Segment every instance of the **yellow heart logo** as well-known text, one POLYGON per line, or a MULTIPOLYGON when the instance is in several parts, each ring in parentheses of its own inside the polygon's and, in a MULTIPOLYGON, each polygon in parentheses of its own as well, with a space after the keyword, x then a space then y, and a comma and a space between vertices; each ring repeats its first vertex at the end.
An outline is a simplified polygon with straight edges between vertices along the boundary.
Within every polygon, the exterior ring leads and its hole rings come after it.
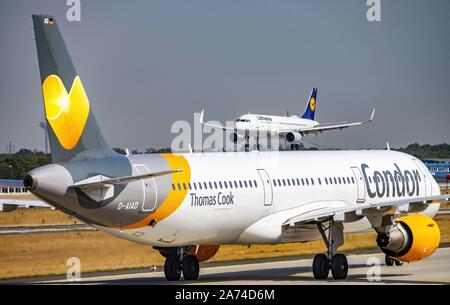
POLYGON ((72 87, 68 93, 60 78, 56 75, 50 75, 45 80, 42 86, 45 106, 46 117, 61 145, 68 150, 73 149, 77 144, 81 136, 89 114, 89 101, 80 79, 77 75, 73 82, 72 87))

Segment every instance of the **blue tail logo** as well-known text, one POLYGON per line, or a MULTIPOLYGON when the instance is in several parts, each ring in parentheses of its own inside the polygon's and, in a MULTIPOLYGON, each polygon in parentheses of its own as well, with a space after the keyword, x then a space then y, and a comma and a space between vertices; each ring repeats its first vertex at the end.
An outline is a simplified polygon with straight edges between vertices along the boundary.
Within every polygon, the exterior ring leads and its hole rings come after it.
POLYGON ((317 88, 313 88, 304 113, 302 116, 302 118, 312 120, 314 120, 315 113, 316 107, 317 92, 317 88))

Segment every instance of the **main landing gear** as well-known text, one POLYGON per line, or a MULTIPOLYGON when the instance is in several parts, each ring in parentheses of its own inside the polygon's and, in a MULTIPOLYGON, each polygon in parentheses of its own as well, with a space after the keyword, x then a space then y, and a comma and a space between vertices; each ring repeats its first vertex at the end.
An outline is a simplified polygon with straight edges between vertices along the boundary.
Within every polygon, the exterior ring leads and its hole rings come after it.
POLYGON ((343 228, 342 224, 334 223, 334 221, 330 221, 330 225, 325 229, 321 223, 317 224, 319 231, 321 234, 327 249, 327 255, 323 254, 318 254, 314 257, 313 264, 313 270, 314 278, 320 280, 327 279, 331 268, 333 279, 337 280, 346 278, 348 273, 348 264, 346 256, 343 254, 336 254, 336 249, 343 244, 343 228), (328 234, 327 237, 326 230, 328 234))
POLYGON ((186 248, 181 247, 173 250, 173 251, 162 253, 166 258, 164 266, 164 271, 166 279, 170 281, 175 281, 179 280, 182 273, 185 280, 197 280, 199 275, 199 271, 200 269, 198 259, 194 256, 186 254, 186 248))

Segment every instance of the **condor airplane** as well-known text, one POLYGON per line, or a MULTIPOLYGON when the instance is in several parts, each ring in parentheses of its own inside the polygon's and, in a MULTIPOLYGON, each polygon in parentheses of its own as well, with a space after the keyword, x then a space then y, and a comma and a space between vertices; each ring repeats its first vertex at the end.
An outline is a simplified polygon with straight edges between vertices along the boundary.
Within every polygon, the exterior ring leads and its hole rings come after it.
POLYGON ((246 142, 246 147, 248 147, 249 138, 255 138, 259 149, 259 139, 278 137, 281 140, 285 140, 291 150, 300 150, 300 143, 305 135, 312 134, 317 134, 325 131, 341 129, 347 128, 353 126, 363 125, 372 122, 375 112, 374 108, 369 120, 365 121, 349 123, 345 122, 329 123, 320 123, 314 120, 316 110, 317 96, 317 88, 313 88, 307 103, 305 111, 301 117, 293 115, 280 116, 256 114, 246 114, 241 116, 234 122, 234 126, 224 126, 204 122, 204 110, 202 110, 200 117, 200 123, 205 126, 231 132, 233 142, 237 142, 240 138, 244 138, 246 142))
POLYGON ((80 219, 98 229, 124 239, 153 246, 166 258, 164 268, 167 280, 179 280, 181 275, 187 280, 196 280, 199 275, 199 263, 212 257, 223 244, 270 244, 323 239, 328 252, 315 255, 312 266, 315 279, 326 279, 331 271, 333 279, 345 279, 348 271, 347 257, 336 250, 344 243, 344 233, 355 233, 370 229, 378 233, 377 244, 389 258, 401 262, 410 262, 423 259, 433 254, 440 243, 439 228, 432 218, 440 208, 437 200, 445 200, 450 195, 440 195, 439 188, 421 161, 407 154, 391 151, 247 152, 219 153, 121 155, 113 151, 102 135, 81 80, 75 69, 55 20, 51 16, 33 15, 33 19, 51 153, 53 163, 30 171, 24 178, 24 184, 32 193, 55 208, 80 219))

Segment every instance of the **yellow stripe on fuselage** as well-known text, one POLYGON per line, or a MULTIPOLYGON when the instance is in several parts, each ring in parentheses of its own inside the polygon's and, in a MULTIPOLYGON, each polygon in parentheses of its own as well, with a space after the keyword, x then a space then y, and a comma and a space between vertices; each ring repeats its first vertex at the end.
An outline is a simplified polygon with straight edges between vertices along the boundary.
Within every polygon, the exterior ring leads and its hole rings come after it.
MULTIPOLYGON (((147 226, 152 220, 161 221, 173 213, 181 204, 184 200, 188 192, 188 189, 181 188, 181 190, 175 190, 171 187, 168 195, 161 205, 157 208, 155 212, 151 214, 144 219, 140 221, 130 225, 122 227, 122 229, 134 229, 147 226)), ((191 178, 191 173, 189 163, 184 156, 173 154, 161 154, 160 156, 164 158, 168 163, 170 170, 176 170, 181 169, 182 171, 171 174, 172 178, 172 183, 176 186, 185 184, 187 186, 191 178)))

